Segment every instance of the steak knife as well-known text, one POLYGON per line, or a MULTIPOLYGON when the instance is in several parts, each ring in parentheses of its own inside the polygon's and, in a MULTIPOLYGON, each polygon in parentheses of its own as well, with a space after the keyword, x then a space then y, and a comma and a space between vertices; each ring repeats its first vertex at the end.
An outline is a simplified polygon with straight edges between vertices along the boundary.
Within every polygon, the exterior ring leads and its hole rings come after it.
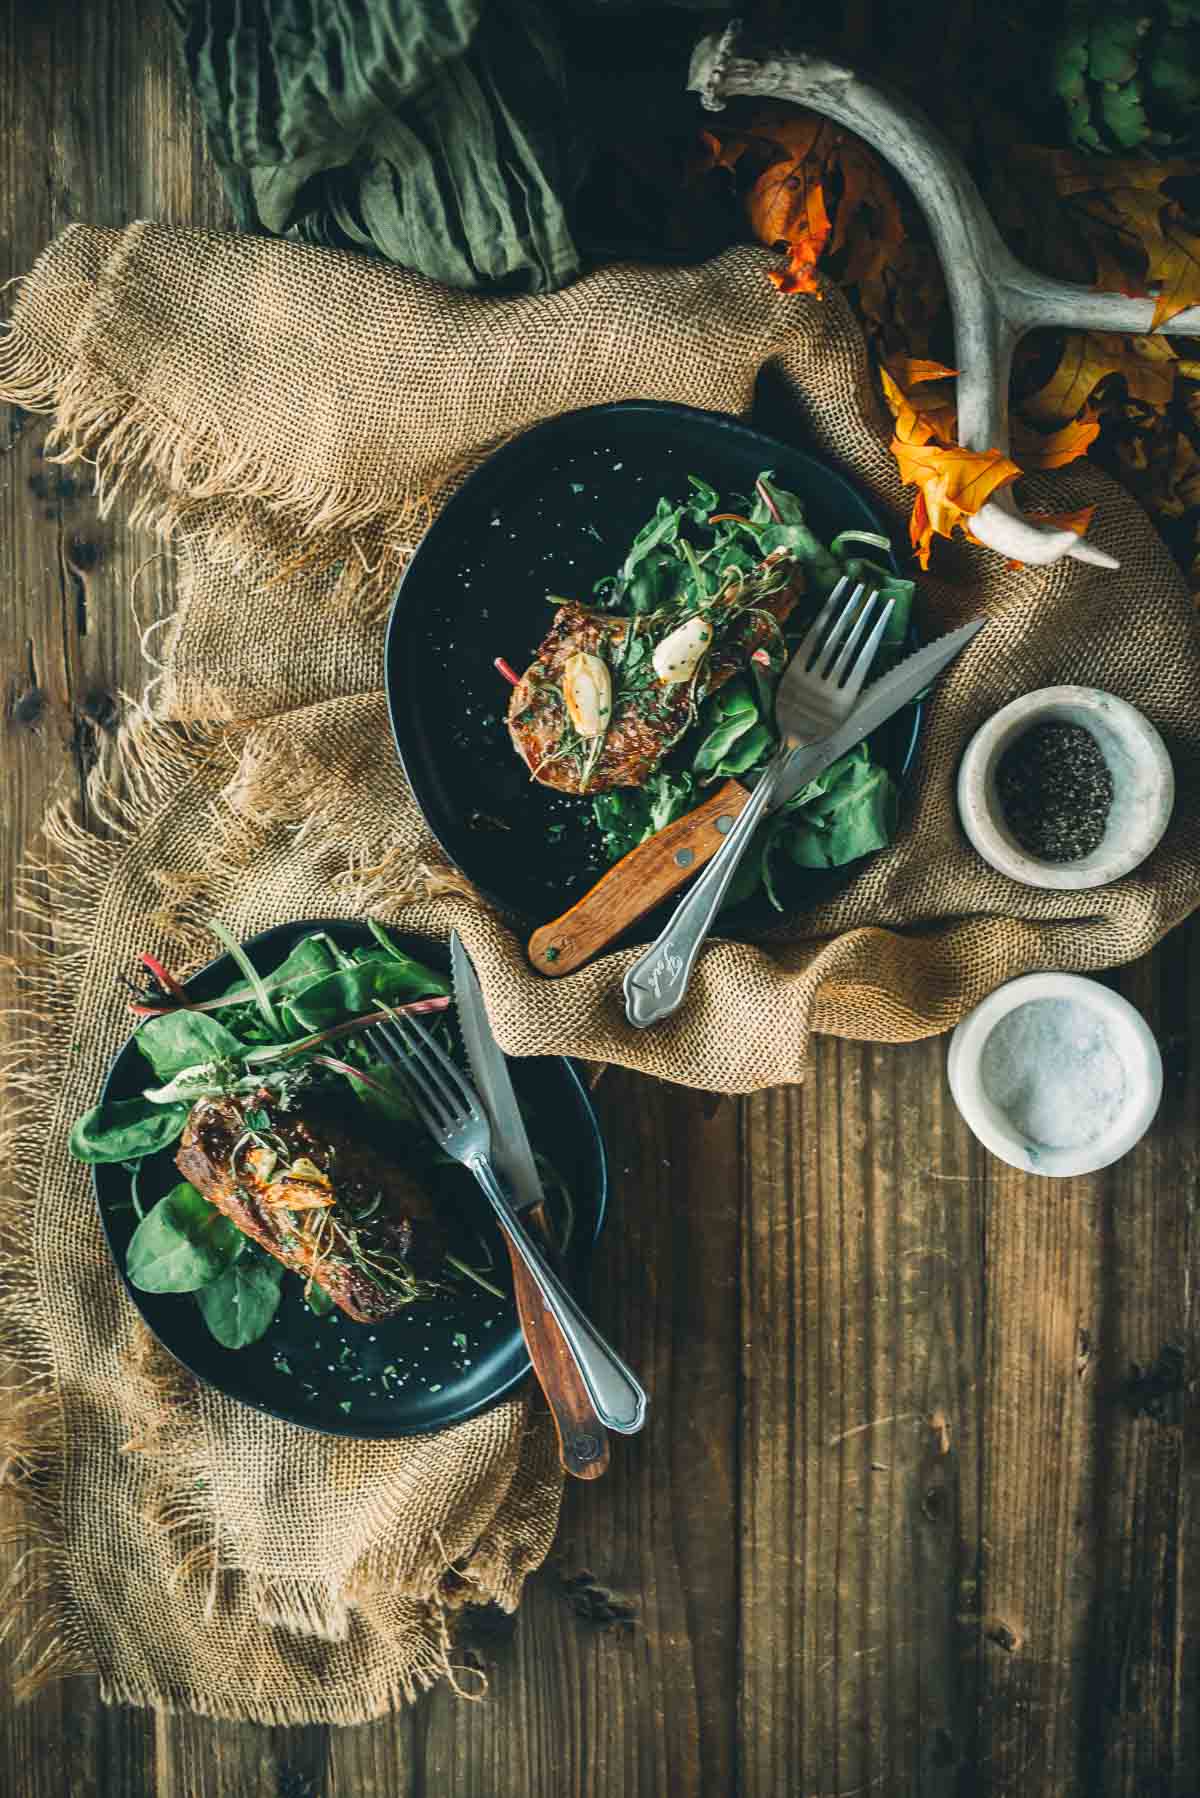
MULTIPOLYGON (((572 972, 620 937, 639 919, 686 883, 715 856, 750 799, 751 791, 738 780, 727 779, 701 804, 638 845, 612 867, 566 913, 532 933, 526 953, 538 972, 556 977, 572 972)), ((795 750, 778 787, 774 805, 781 805, 924 690, 987 621, 978 618, 916 651, 867 688, 851 716, 831 735, 795 750)))
MULTIPOLYGON (((534 1226, 553 1251, 544 1209, 544 1193, 505 1058, 491 1031, 477 975, 457 932, 451 934, 451 956, 457 1015, 476 1085, 491 1127, 491 1161, 523 1222, 534 1226)), ((593 1480, 605 1471, 610 1456, 606 1429, 560 1326, 518 1253, 511 1251, 515 1299, 530 1358, 557 1427, 562 1466, 575 1477, 593 1480)), ((640 1429, 646 1398, 630 1375, 629 1390, 617 1391, 614 1401, 621 1415, 613 1421, 618 1429, 640 1429)))

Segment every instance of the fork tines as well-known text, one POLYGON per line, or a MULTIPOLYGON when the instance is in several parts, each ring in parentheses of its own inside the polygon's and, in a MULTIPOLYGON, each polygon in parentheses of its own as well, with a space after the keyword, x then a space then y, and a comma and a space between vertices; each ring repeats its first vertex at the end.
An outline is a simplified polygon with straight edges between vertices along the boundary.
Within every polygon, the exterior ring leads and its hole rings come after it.
POLYGON ((798 647, 797 656, 803 657, 803 666, 815 678, 838 685, 846 675, 854 658, 854 670, 868 671, 885 633, 895 600, 889 598, 871 622, 880 596, 878 590, 867 591, 865 583, 859 583, 838 610, 849 583, 849 577, 843 576, 837 583, 798 647), (871 633, 856 659, 855 651, 870 622, 871 633))
POLYGON ((454 1063, 417 1019, 395 1012, 391 1021, 374 1024, 364 1031, 364 1037, 386 1065, 405 1079, 412 1089, 414 1101, 430 1130, 443 1135, 464 1116, 481 1118, 476 1096, 454 1063))

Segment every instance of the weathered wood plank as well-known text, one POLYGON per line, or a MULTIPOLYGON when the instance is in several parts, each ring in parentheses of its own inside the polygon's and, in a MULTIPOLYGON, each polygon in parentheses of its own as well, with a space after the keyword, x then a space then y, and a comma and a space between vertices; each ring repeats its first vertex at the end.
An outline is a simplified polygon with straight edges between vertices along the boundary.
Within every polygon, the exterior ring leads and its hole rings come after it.
POLYGON ((491 1690, 485 1703, 467 1706, 443 1691, 426 1699, 422 1790, 454 1792, 457 1798, 679 1798, 733 1791, 736 1601, 736 1496, 734 1428, 736 1395, 738 1189, 736 1108, 612 1070, 597 1092, 612 1151, 613 1205, 592 1281, 593 1314, 629 1358, 653 1395, 649 1425, 642 1437, 613 1441, 612 1464, 602 1482, 569 1490, 553 1566, 533 1581, 511 1636, 482 1651, 491 1690))
POLYGON ((937 1044, 897 1051, 828 1042, 820 1046, 809 1085, 760 1095, 749 1103, 744 1164, 747 1198, 743 1243, 744 1393, 741 1463, 741 1790, 750 1798, 788 1794, 953 1793, 971 1699, 970 1669, 960 1654, 959 1587, 973 1559, 976 1433, 974 1409, 981 1303, 978 1263, 979 1203, 966 1143, 940 1081, 937 1044))
MULTIPOLYGON (((25 272, 52 236, 74 219, 114 225, 145 214, 213 224, 224 217, 224 206, 168 49, 164 13, 154 0, 131 0, 120 8, 79 8, 57 0, 38 6, 7 0, 0 7, 0 282, 25 272)), ((53 792, 64 789, 82 799, 82 781, 101 736, 115 725, 121 692, 138 690, 144 677, 130 599, 133 572, 157 546, 128 531, 119 512, 103 524, 97 519, 85 470, 55 468, 40 454, 45 422, 9 412, 0 421, 0 573, 6 603, 0 613, 0 782, 5 794, 0 842, 3 923, 10 925, 16 869, 53 792)), ((53 1798, 65 1792, 103 1798, 154 1789, 154 1721, 143 1713, 100 1707, 92 1681, 74 1680, 46 1689, 33 1703, 0 1714, 0 1789, 16 1798, 53 1798)), ((172 602, 171 564, 162 561, 148 572, 139 596, 146 621, 172 602)), ((3 1552, 2 1578, 20 1554, 19 1542, 3 1552)), ((26 1628, 37 1610, 26 1608, 26 1628)))
MULTIPOLYGON (((323 1727, 259 1728, 183 1714, 157 1713, 155 1721, 156 1770, 152 1790, 157 1798, 323 1798, 327 1791, 330 1731, 323 1727)), ((410 1788, 400 1783, 388 1790, 403 1798, 410 1788)), ((364 1798, 373 1791, 371 1785, 363 1786, 364 1798)))

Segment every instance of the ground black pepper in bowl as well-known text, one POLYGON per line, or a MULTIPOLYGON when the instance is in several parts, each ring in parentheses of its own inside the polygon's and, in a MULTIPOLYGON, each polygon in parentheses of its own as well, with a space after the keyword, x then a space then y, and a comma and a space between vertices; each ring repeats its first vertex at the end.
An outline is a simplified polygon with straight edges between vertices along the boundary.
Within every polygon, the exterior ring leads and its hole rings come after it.
POLYGON ((996 787, 1009 830, 1028 854, 1055 863, 1075 861, 1093 852, 1103 839, 1114 796, 1113 778, 1095 737, 1081 725, 1050 720, 1033 726, 1016 740, 1001 757, 996 772, 996 787))

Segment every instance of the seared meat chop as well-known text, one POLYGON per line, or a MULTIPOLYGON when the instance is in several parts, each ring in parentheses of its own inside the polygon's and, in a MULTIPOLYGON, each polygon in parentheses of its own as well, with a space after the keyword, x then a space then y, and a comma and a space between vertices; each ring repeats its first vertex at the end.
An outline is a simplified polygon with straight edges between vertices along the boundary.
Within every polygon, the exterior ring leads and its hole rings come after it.
MULTIPOLYGON (((698 702, 747 665, 755 652, 778 638, 775 626, 786 620, 804 590, 804 570, 798 563, 785 583, 753 609, 738 613, 726 631, 717 633, 695 681, 665 682, 653 673, 649 634, 635 673, 627 677, 622 671, 629 618, 569 603, 559 608, 535 659, 512 692, 507 718, 512 742, 537 782, 563 791, 596 793, 612 788, 642 786, 687 725, 698 702), (604 740, 583 784, 580 757, 561 753, 570 729, 561 689, 568 659, 582 652, 616 665, 615 697, 604 740)), ((641 620, 632 620, 638 639, 644 634, 641 620)))
POLYGON ((363 1323, 378 1322, 400 1310, 406 1302, 401 1285, 406 1275, 433 1277, 440 1266, 446 1241, 431 1198, 409 1176, 360 1137, 347 1133, 334 1106, 314 1104, 283 1112, 266 1089, 250 1098, 201 1099, 192 1109, 175 1159, 179 1172, 252 1239, 287 1267, 322 1287, 348 1316, 363 1323), (269 1123, 255 1131, 262 1144, 247 1135, 245 1112, 267 1113, 269 1123))

